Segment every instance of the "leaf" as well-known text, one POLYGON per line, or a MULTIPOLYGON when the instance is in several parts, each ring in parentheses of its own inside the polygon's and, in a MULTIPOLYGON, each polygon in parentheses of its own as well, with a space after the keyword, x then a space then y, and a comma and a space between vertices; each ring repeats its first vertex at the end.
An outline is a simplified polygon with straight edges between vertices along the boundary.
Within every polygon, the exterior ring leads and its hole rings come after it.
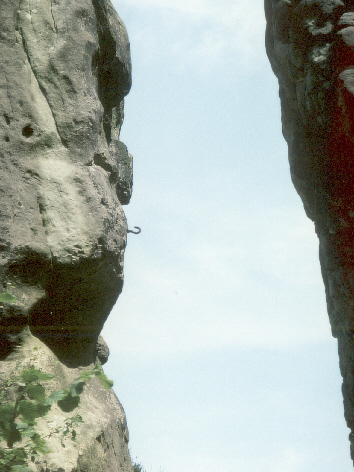
POLYGON ((21 433, 22 434, 22 438, 31 437, 32 435, 36 433, 36 431, 32 424, 31 426, 29 423, 28 428, 24 429, 21 433))
POLYGON ((81 373, 79 378, 84 381, 87 381, 96 376, 97 374, 95 370, 86 370, 81 373))
POLYGON ((53 379, 54 375, 43 372, 39 370, 35 372, 37 372, 38 380, 45 381, 47 381, 53 379))
POLYGON ((17 460, 18 462, 27 460, 27 457, 28 455, 26 451, 23 447, 19 447, 11 450, 13 458, 17 460))
POLYGON ((34 446, 32 449, 32 453, 47 454, 51 452, 45 440, 37 433, 36 433, 31 436, 31 439, 34 446))
POLYGON ((6 438, 7 444, 7 446, 12 448, 14 443, 19 442, 20 442, 22 438, 21 435, 20 431, 18 431, 15 424, 11 424, 11 428, 9 433, 6 438))
POLYGON ((83 423, 83 419, 81 415, 77 414, 76 413, 75 417, 71 418, 73 424, 77 424, 77 425, 81 423, 82 421, 83 423))
POLYGON ((66 389, 62 389, 62 390, 55 391, 48 397, 42 402, 42 405, 47 406, 51 405, 50 406, 59 401, 64 399, 68 396, 70 392, 66 389))
POLYGON ((14 406, 9 404, 4 405, 0 406, 0 436, 4 438, 7 441, 9 441, 11 437, 12 433, 12 429, 14 428, 13 418, 14 410, 14 406))
POLYGON ((107 378, 105 374, 102 371, 97 377, 100 381, 104 388, 108 390, 109 389, 113 387, 113 381, 107 378))
POLYGON ((0 294, 0 302, 7 303, 11 303, 17 301, 17 298, 15 296, 8 292, 3 292, 1 293, 0 294))
POLYGON ((29 428, 29 427, 28 423, 18 422, 15 423, 18 430, 25 430, 29 428))
POLYGON ((25 369, 21 372, 20 376, 26 384, 34 381, 37 380, 36 369, 32 368, 30 369, 25 369))
POLYGON ((40 454, 48 454, 52 452, 52 450, 46 445, 42 446, 39 446, 34 449, 33 452, 40 454))
POLYGON ((94 376, 98 378, 105 389, 111 389, 113 385, 113 381, 107 378, 105 374, 103 372, 101 366, 97 364, 93 370, 85 371, 79 376, 83 380, 88 380, 94 376))
POLYGON ((27 466, 21 465, 17 465, 15 466, 11 466, 11 472, 31 472, 34 470, 27 466))
POLYGON ((47 374, 39 370, 32 368, 30 369, 25 369, 20 373, 21 377, 26 383, 27 384, 33 382, 37 380, 43 380, 41 381, 51 380, 53 377, 53 375, 47 374))
POLYGON ((0 406, 0 425, 2 421, 9 421, 13 416, 14 410, 14 406, 10 404, 7 404, 0 406))
POLYGON ((44 417, 50 411, 51 407, 51 405, 44 405, 42 401, 41 403, 37 404, 38 416, 39 417, 44 417))
POLYGON ((19 411, 23 418, 29 421, 30 422, 32 422, 41 415, 40 415, 36 404, 26 400, 23 400, 19 402, 19 411))
POLYGON ((65 412, 70 412, 77 408, 80 402, 80 397, 78 396, 73 397, 70 393, 67 397, 62 400, 58 401, 57 403, 61 410, 65 412))
POLYGON ((46 397, 45 390, 40 384, 28 384, 26 388, 26 392, 28 396, 31 400, 35 400, 39 402, 43 401, 46 397))
POLYGON ((74 397, 80 396, 83 391, 84 387, 86 383, 82 381, 76 381, 69 386, 71 396, 74 397))

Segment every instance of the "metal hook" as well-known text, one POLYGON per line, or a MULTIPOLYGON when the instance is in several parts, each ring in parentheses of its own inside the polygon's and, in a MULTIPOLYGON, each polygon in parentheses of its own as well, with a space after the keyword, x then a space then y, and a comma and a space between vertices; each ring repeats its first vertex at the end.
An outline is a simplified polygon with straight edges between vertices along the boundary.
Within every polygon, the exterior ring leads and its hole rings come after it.
POLYGON ((127 233, 129 233, 137 234, 141 233, 141 228, 136 226, 133 227, 138 231, 130 230, 128 228, 127 233))

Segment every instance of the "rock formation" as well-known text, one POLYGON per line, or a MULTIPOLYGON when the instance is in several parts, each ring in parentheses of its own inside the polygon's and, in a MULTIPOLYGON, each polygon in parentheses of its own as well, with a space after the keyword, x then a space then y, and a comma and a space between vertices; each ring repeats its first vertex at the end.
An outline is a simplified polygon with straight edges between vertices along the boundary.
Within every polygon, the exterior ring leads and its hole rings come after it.
MULTIPOLYGON (((0 303, 0 376, 8 375, 18 360, 25 361, 32 345, 40 348, 42 369, 56 364, 58 387, 84 368, 105 361, 108 355, 107 348, 99 335, 105 321, 123 287, 123 256, 126 243, 127 227, 122 205, 129 203, 132 187, 132 158, 119 138, 124 112, 124 98, 131 86, 130 47, 125 27, 108 0, 0 0, 0 294, 10 294, 12 301, 0 303)), ((124 412, 115 396, 97 385, 94 390, 87 387, 81 401, 91 427, 85 429, 85 443, 82 448, 79 441, 65 450, 66 466, 60 463, 64 456, 60 447, 46 458, 47 466, 37 463, 38 471, 131 471, 124 412)))
POLYGON ((346 422, 351 431, 349 438, 351 442, 351 456, 354 461, 354 3, 347 0, 265 0, 265 9, 267 21, 266 40, 266 49, 273 70, 279 81, 279 93, 281 101, 283 134, 288 144, 291 175, 296 189, 302 199, 307 216, 313 220, 319 240, 321 269, 326 292, 327 305, 333 336, 337 338, 341 372, 343 379, 342 387, 346 422))

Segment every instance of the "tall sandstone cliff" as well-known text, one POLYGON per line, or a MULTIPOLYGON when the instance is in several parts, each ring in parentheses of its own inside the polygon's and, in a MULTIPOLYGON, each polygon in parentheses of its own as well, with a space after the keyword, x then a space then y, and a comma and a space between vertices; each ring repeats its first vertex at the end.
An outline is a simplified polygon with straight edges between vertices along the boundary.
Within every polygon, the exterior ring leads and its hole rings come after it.
POLYGON ((344 402, 345 418, 350 429, 351 456, 354 461, 354 2, 345 0, 265 0, 265 9, 267 21, 266 40, 267 53, 273 70, 279 81, 279 93, 281 101, 283 134, 288 144, 292 181, 303 202, 307 216, 313 220, 318 237, 321 268, 326 294, 328 312, 333 335, 338 341, 340 368, 343 379, 342 389, 344 402))
MULTIPOLYGON (((52 389, 59 389, 71 382, 84 370, 107 360, 109 350, 99 334, 122 289, 123 281, 123 259, 128 226, 121 206, 129 202, 132 188, 132 157, 120 139, 124 99, 131 86, 130 46, 125 28, 109 0, 0 0, 0 294, 11 293, 12 301, 0 303, 0 381, 4 382, 16 368, 18 362, 36 367, 53 374, 52 389)), ((128 450, 128 433, 123 409, 113 392, 105 390, 94 378, 83 391, 80 412, 84 422, 77 429, 77 440, 63 444, 56 431, 69 414, 53 407, 45 419, 38 420, 38 425, 52 452, 33 464, 39 472, 90 472, 133 471, 128 450)))

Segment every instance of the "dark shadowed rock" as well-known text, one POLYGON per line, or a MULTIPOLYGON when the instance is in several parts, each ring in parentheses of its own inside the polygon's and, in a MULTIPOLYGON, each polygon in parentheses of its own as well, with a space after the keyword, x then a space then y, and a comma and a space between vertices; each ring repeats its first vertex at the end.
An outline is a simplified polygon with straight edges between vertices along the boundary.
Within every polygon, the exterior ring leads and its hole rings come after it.
POLYGON ((107 362, 109 355, 109 348, 107 344, 104 340, 102 336, 99 336, 97 341, 96 348, 96 354, 99 362, 103 365, 107 362))
POLYGON ((267 20, 266 43, 267 53, 273 69, 279 81, 279 93, 281 101, 283 133, 288 145, 292 180, 304 204, 306 213, 314 222, 320 245, 320 261, 326 292, 328 312, 333 334, 338 340, 340 367, 343 378, 343 392, 345 415, 348 426, 352 431, 350 437, 352 458, 354 459, 354 244, 354 22, 353 4, 343 0, 264 0, 267 20))

